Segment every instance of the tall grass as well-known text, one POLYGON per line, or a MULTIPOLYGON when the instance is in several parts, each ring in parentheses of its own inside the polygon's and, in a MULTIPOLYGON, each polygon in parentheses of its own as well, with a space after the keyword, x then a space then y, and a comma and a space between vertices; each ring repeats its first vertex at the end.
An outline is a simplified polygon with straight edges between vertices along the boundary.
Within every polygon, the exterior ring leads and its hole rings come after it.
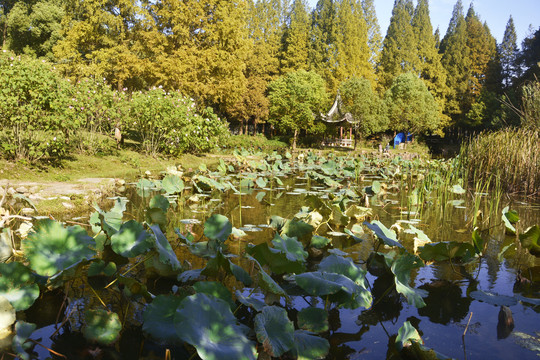
POLYGON ((540 134, 539 130, 515 129, 507 129, 495 132, 483 132, 462 146, 460 156, 463 173, 470 184, 487 183, 497 184, 505 193, 517 193, 529 196, 540 196, 540 134))

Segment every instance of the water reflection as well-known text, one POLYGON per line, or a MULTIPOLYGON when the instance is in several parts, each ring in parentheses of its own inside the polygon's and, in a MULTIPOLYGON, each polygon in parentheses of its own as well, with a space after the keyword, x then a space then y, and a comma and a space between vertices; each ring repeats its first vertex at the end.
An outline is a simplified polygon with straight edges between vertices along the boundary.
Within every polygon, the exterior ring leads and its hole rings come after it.
POLYGON ((447 280, 435 280, 430 283, 419 286, 419 288, 428 291, 428 296, 424 299, 426 306, 418 309, 418 314, 429 318, 431 322, 442 324, 447 324, 451 322, 459 322, 466 317, 469 312, 469 307, 472 300, 464 295, 460 286, 447 280))

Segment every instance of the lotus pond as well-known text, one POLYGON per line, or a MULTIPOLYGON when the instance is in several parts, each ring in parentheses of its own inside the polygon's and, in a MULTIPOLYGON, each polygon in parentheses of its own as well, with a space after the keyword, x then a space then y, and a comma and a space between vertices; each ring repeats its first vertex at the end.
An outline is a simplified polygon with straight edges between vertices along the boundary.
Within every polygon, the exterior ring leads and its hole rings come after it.
POLYGON ((3 359, 138 359, 383 359, 478 359, 535 358, 540 356, 540 260, 540 206, 530 200, 509 197, 488 184, 464 185, 458 160, 432 160, 321 155, 314 153, 264 155, 235 150, 234 158, 211 170, 203 166, 188 173, 176 168, 118 189, 118 194, 82 219, 26 219, 12 215, 18 205, 2 212, 0 283, 0 347, 3 359))

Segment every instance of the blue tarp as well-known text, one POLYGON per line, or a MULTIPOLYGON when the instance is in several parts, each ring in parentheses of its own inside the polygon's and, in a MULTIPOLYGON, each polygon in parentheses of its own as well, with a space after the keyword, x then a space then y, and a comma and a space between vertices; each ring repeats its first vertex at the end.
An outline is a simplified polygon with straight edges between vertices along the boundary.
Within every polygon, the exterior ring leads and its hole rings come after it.
MULTIPOLYGON (((393 146, 394 148, 401 143, 405 142, 405 134, 403 133, 398 133, 394 138, 394 142, 393 146)), ((412 141, 412 135, 413 134, 409 133, 407 135, 407 140, 408 142, 412 141)))

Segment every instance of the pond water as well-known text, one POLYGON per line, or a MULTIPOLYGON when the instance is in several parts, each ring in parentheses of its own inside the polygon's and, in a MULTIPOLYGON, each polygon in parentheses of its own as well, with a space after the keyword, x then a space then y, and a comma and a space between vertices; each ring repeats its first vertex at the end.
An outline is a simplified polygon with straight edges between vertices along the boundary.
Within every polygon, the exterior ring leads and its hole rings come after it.
MULTIPOLYGON (((394 345, 398 331, 407 320, 417 329, 426 346, 451 358, 464 359, 531 359, 540 357, 540 261, 523 249, 513 250, 515 235, 506 235, 501 216, 503 207, 508 206, 519 213, 521 231, 540 223, 540 205, 529 199, 503 197, 495 200, 493 195, 469 191, 463 194, 450 192, 443 197, 426 196, 421 206, 411 200, 412 189, 419 180, 382 176, 379 168, 367 166, 352 176, 337 176, 341 187, 333 187, 312 178, 319 164, 292 166, 289 171, 265 174, 266 186, 239 186, 242 179, 253 178, 253 167, 234 175, 206 175, 223 183, 229 181, 238 191, 207 190, 197 193, 193 187, 184 189, 182 198, 169 197, 176 203, 167 215, 169 229, 167 235, 181 262, 188 261, 193 270, 204 267, 205 261, 174 243, 173 229, 194 233, 196 239, 202 236, 204 223, 212 213, 225 215, 235 228, 243 230, 247 236, 228 241, 228 251, 239 257, 248 244, 270 243, 276 231, 268 225, 273 214, 290 220, 316 198, 326 201, 335 200, 348 189, 366 195, 348 200, 347 206, 354 205, 371 208, 371 213, 357 222, 351 217, 348 223, 321 225, 314 233, 332 239, 333 248, 342 250, 364 269, 372 251, 389 252, 383 247, 377 247, 377 242, 368 228, 359 236, 363 241, 355 242, 344 230, 364 221, 378 220, 389 228, 393 225, 403 246, 410 252, 415 252, 415 237, 407 232, 410 223, 424 232, 433 242, 446 241, 470 242, 474 224, 482 229, 482 235, 488 242, 482 258, 463 264, 458 261, 432 261, 410 273, 411 287, 426 290, 425 307, 416 308, 393 289, 394 276, 366 274, 374 304, 368 309, 361 307, 354 310, 332 307, 329 312, 329 330, 321 335, 329 341, 330 348, 327 359, 370 359, 399 358, 394 345), (498 329, 500 305, 505 305, 512 311, 514 326, 512 330, 498 329), (374 181, 384 184, 382 192, 371 193, 365 188, 374 186, 374 181), (515 286, 519 274, 533 283, 515 286)), ((75 313, 51 341, 51 334, 55 332, 64 295, 60 291, 48 294, 25 313, 26 321, 38 324, 38 330, 31 335, 45 346, 76 358, 92 358, 95 348, 88 346, 79 330, 81 323, 75 313)), ((145 341, 139 324, 144 301, 128 310, 134 320, 125 329, 116 348, 98 350, 103 358, 163 358, 164 350, 159 344, 145 341)), ((142 198, 135 185, 122 194, 129 200, 123 219, 145 220, 145 209, 153 192, 142 198)), ((325 307, 320 297, 291 296, 290 300, 279 299, 280 306, 286 308, 290 319, 294 319, 298 311, 309 306, 325 307)), ((100 306, 81 283, 71 285, 69 297, 74 299, 64 314, 78 306, 89 307, 100 306)), ((231 288, 241 290, 244 295, 264 300, 266 295, 260 289, 242 288, 234 281, 226 284, 231 288)), ((176 281, 156 277, 154 293, 169 289, 176 281)), ((192 356, 184 347, 171 347, 173 359, 187 359, 192 356)), ((37 345, 34 350, 39 358, 62 358, 37 345)), ((307 268, 313 271, 321 258, 320 254, 309 258, 307 268)), ((239 319, 253 317, 245 307, 237 315, 239 319)), ((237 262, 253 272, 250 262, 241 259, 237 262)), ((102 299, 107 303, 117 303, 118 299, 102 299)), ((287 282, 274 275, 280 284, 287 282)))

